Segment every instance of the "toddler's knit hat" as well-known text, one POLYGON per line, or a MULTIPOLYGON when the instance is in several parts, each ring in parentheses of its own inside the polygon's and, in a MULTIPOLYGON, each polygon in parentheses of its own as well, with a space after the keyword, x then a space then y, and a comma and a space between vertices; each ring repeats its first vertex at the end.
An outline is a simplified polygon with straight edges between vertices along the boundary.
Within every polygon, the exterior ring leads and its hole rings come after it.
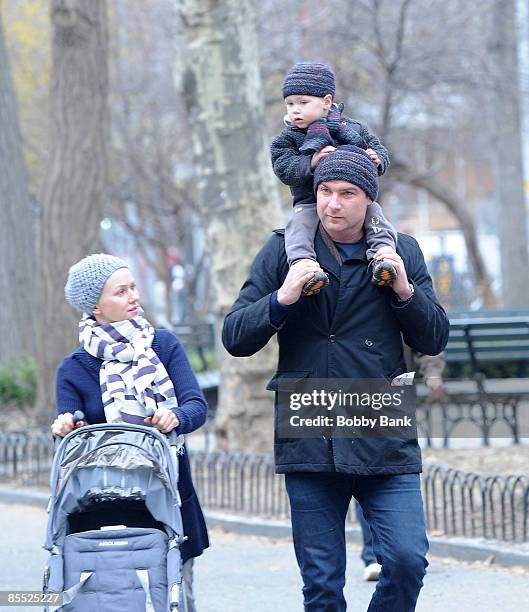
POLYGON ((347 181, 361 188, 372 201, 375 201, 378 193, 378 173, 375 165, 364 149, 350 145, 342 145, 340 148, 325 156, 319 161, 314 172, 314 191, 316 192, 319 184, 325 181, 336 180, 342 180, 347 181))
POLYGON ((288 72, 284 79, 282 89, 283 99, 290 95, 308 95, 320 97, 331 94, 334 99, 335 93, 335 77, 330 67, 326 64, 314 62, 301 62, 294 65, 288 72))
POLYGON ((91 314, 102 292, 104 285, 107 280, 116 270, 129 267, 127 263, 122 259, 108 254, 100 253, 90 255, 84 258, 72 266, 69 271, 68 278, 65 288, 65 295, 66 299, 73 307, 82 312, 91 314))

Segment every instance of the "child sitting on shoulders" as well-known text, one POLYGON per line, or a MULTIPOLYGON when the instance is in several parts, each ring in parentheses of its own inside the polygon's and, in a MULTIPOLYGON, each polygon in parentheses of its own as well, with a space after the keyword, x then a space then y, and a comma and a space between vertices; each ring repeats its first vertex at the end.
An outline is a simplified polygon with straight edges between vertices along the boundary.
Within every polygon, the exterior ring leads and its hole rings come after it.
MULTIPOLYGON (((285 247, 289 265, 294 265, 303 259, 316 260, 314 240, 319 221, 313 189, 313 173, 316 166, 323 157, 343 145, 353 145, 364 149, 377 167, 378 174, 382 175, 389 166, 389 156, 386 149, 364 124, 342 115, 343 105, 338 106, 334 101, 335 91, 335 77, 330 67, 322 63, 302 62, 294 65, 288 72, 284 80, 282 90, 286 105, 285 128, 272 142, 271 153, 274 172, 282 182, 291 188, 294 209, 285 230, 285 247)), ((368 208, 364 224, 368 261, 372 268, 372 282, 378 285, 392 284, 397 275, 393 265, 381 259, 372 259, 380 247, 389 246, 396 251, 397 233, 385 217, 379 204, 373 201, 368 208)), ((320 271, 303 288, 303 295, 313 295, 328 284, 329 280, 326 272, 320 271)))

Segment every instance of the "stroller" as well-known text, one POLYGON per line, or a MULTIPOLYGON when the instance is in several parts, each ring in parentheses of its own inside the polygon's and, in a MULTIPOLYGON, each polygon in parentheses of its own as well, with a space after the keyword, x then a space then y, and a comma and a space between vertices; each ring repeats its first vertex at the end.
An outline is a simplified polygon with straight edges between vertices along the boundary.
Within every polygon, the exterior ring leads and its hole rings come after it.
POLYGON ((77 428, 63 439, 55 453, 50 480, 51 490, 45 548, 51 553, 45 568, 43 590, 47 593, 63 593, 62 605, 59 609, 65 612, 160 612, 170 610, 185 612, 185 596, 182 575, 180 548, 184 540, 178 488, 177 436, 168 437, 154 428, 127 423, 112 424, 104 423, 77 428))

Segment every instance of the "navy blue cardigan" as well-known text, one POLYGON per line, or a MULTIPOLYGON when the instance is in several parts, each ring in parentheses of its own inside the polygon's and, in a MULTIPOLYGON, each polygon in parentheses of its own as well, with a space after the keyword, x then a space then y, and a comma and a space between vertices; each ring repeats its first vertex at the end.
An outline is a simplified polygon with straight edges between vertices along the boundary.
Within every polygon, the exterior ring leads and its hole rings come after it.
MULTIPOLYGON (((56 402, 58 414, 82 409, 88 423, 92 424, 105 422, 105 418, 100 389, 99 372, 103 361, 91 355, 80 347, 64 359, 57 370, 56 383, 56 402)), ((183 348, 176 336, 171 331, 159 329, 155 331, 152 347, 165 367, 174 385, 178 406, 174 411, 180 422, 177 432, 181 434, 188 434, 203 425, 207 416, 207 405, 183 348)), ((185 534, 188 538, 183 545, 182 551, 183 561, 201 554, 203 550, 209 546, 207 531, 203 515, 192 481, 189 460, 186 452, 179 456, 179 481, 178 486, 182 502, 182 515, 185 534)))

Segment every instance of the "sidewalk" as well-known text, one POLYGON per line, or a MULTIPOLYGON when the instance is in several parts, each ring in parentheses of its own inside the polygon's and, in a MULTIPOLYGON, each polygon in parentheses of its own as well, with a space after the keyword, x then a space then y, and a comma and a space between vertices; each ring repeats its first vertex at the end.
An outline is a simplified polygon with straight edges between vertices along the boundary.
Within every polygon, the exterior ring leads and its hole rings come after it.
MULTIPOLYGON (((199 612, 272 612, 298 612, 302 609, 300 592, 301 584, 291 542, 287 539, 275 540, 268 538, 224 532, 217 527, 210 530, 212 545, 196 563, 196 592, 199 612)), ((529 572, 444 561, 433 557, 417 609, 418 612, 444 612, 455 609, 465 612, 519 612, 525 604, 529 585, 529 572)), ((40 547, 45 533, 46 513, 43 507, 13 504, 0 504, 0 521, 4 528, 1 533, 0 590, 40 589, 43 566, 47 555, 40 547)), ((374 585, 362 581, 362 566, 358 558, 359 546, 350 544, 348 548, 348 568, 346 594, 350 611, 366 611, 374 585)), ((36 608, 27 608, 28 612, 36 608)))
MULTIPOLYGON (((529 542, 522 544, 512 544, 480 538, 442 537, 433 537, 430 533, 430 554, 434 556, 469 562, 478 561, 490 563, 500 566, 521 566, 529 569, 529 542)), ((253 518, 215 511, 205 511, 208 527, 218 527, 228 532, 244 535, 253 535, 276 539, 291 538, 291 532, 289 520, 282 521, 257 517, 253 518)), ((0 486, 0 503, 9 503, 35 505, 46 509, 49 495, 46 488, 12 487, 4 484, 0 486)), ((361 544, 361 534, 358 526, 346 527, 346 536, 349 543, 361 544)))

